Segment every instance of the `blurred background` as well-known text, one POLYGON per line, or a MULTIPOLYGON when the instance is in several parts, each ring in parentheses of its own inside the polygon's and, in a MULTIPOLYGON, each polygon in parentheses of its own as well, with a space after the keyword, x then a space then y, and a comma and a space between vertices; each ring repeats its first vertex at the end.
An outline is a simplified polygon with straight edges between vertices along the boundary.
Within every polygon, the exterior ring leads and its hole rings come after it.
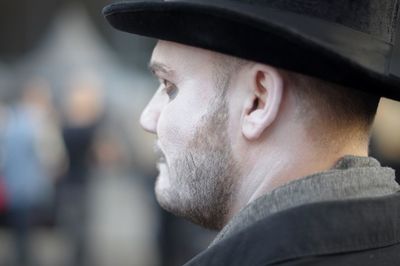
POLYGON ((141 111, 159 83, 147 72, 147 66, 155 41, 119 32, 108 26, 100 11, 110 1, 102 0, 73 0, 1 1, 0 11, 0 152, 0 266, 26 265, 73 266, 87 265, 146 266, 181 265, 207 246, 215 234, 172 216, 160 209, 155 200, 153 188, 157 173, 153 151, 153 136, 142 131, 137 121, 141 111))
MULTIPOLYGON (((2 1, 0 12, 0 33, 2 37, 0 44, 0 266, 26 265, 51 266, 109 265, 122 266, 156 266, 181 265, 208 245, 216 234, 169 215, 159 208, 154 198, 153 185, 157 174, 153 152, 153 137, 139 128, 138 119, 141 111, 157 87, 157 83, 146 70, 155 41, 116 31, 107 24, 101 14, 101 8, 110 2, 103 0, 38 0, 2 1)), ((380 158, 384 164, 400 168, 400 106, 398 102, 382 100, 377 117, 372 148, 373 155, 380 158)))

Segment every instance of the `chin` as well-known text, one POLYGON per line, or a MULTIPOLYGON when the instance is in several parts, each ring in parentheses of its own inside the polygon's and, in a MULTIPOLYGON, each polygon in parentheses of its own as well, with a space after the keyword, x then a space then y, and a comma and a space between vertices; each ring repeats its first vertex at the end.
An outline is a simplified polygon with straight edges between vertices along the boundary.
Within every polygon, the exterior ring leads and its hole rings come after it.
POLYGON ((211 230, 220 230, 223 226, 221 218, 222 213, 214 213, 212 206, 209 206, 207 200, 203 200, 200 202, 190 194, 182 193, 183 188, 179 188, 169 184, 167 176, 160 174, 157 179, 155 187, 156 198, 159 205, 165 210, 177 216, 185 219, 195 224, 211 230))
POLYGON ((164 163, 159 163, 158 165, 159 173, 156 179, 155 188, 156 199, 161 206, 162 207, 167 210, 170 211, 169 207, 171 200, 173 203, 174 199, 169 195, 173 195, 176 194, 172 189, 170 181, 169 173, 168 172, 167 165, 164 163))
POLYGON ((165 210, 173 214, 178 216, 182 216, 180 210, 180 209, 177 203, 178 202, 180 201, 177 193, 172 190, 171 186, 169 186, 169 182, 164 181, 166 180, 165 176, 159 175, 157 178, 155 186, 155 194, 158 204, 165 210))

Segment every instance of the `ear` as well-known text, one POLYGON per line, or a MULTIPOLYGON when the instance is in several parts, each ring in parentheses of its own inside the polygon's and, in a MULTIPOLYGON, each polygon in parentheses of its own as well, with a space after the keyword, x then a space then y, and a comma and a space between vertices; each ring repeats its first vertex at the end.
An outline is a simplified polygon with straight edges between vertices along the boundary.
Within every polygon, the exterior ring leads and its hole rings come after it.
POLYGON ((282 74, 278 72, 278 70, 269 66, 260 64, 256 64, 249 70, 250 86, 250 94, 248 94, 248 100, 245 106, 245 112, 242 127, 242 133, 249 141, 257 140, 262 134, 276 119, 281 105, 284 86, 282 74))

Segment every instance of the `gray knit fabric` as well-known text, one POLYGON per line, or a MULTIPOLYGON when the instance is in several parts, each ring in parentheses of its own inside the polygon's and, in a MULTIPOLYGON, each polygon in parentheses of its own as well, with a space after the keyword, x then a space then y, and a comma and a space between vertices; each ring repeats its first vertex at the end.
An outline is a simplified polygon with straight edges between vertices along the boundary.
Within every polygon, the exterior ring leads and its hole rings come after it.
POLYGON ((212 245, 228 236, 245 228, 263 218, 280 211, 301 205, 316 202, 384 196, 400 191, 400 186, 396 183, 394 170, 390 168, 382 167, 377 160, 369 157, 363 157, 347 156, 338 162, 336 166, 330 170, 308 176, 304 178, 290 182, 257 199, 245 207, 235 216, 231 220, 221 231, 217 236, 211 245, 212 245))

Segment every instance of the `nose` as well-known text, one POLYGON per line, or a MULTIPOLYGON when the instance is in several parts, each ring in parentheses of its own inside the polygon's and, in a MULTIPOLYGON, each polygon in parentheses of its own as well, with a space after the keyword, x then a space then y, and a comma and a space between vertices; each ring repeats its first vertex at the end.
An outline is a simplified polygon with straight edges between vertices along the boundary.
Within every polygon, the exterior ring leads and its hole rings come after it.
POLYGON ((165 100, 157 91, 152 98, 142 112, 140 119, 140 123, 143 129, 151 133, 156 134, 157 132, 157 127, 159 118, 162 110, 165 104, 165 100))

